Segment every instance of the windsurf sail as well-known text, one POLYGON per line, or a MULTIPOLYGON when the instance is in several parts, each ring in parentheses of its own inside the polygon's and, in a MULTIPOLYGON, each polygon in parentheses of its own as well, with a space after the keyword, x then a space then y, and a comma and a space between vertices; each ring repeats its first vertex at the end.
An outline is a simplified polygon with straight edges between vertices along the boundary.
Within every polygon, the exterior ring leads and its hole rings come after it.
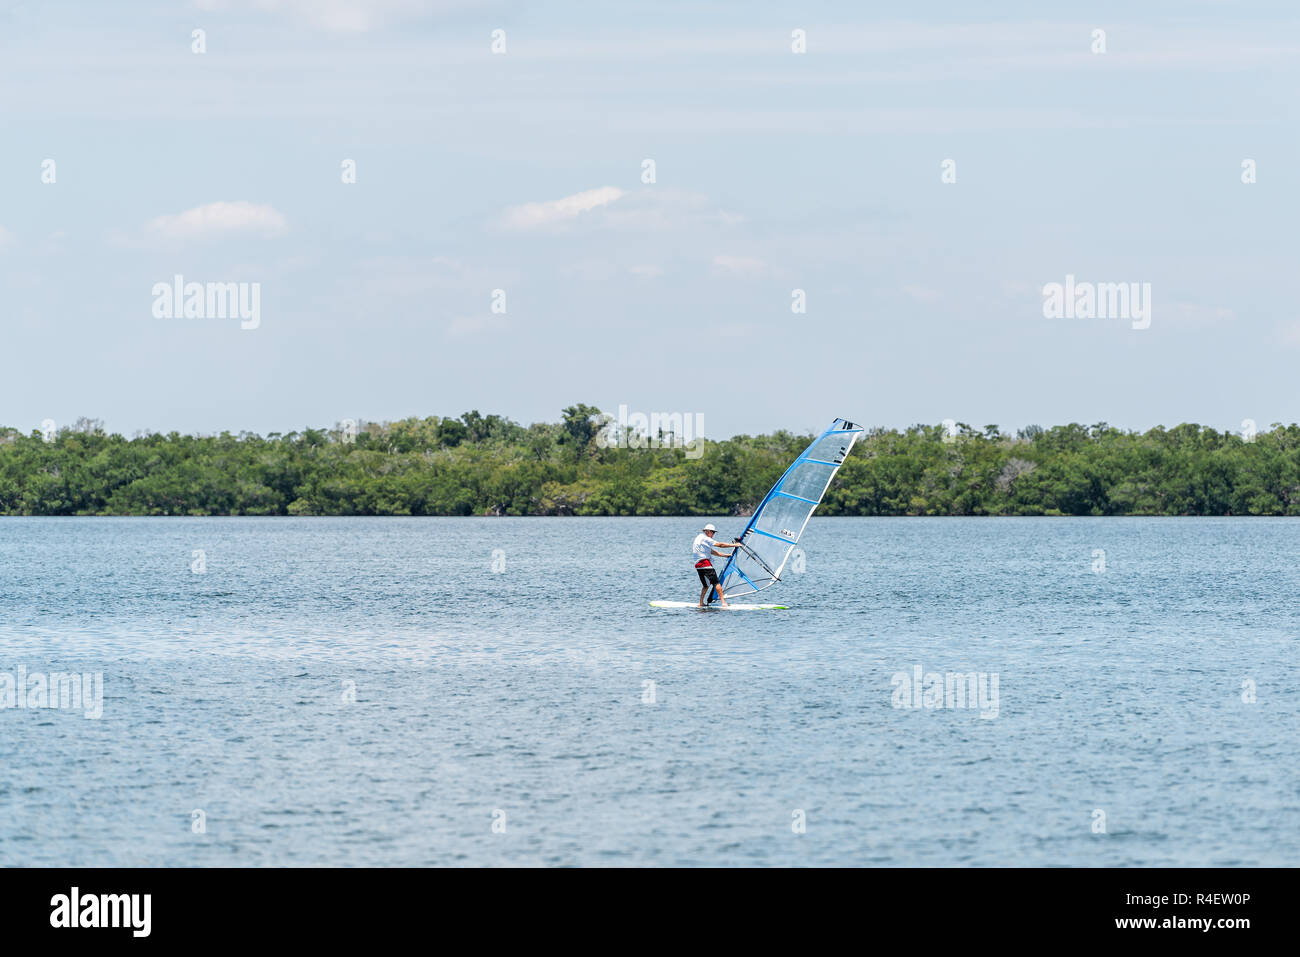
MULTIPOLYGON (((855 442, 864 430, 856 424, 837 418, 789 467, 757 507, 739 539, 740 547, 733 550, 725 563, 719 580, 726 598, 747 595, 767 588, 779 581, 791 554, 801 537, 808 521, 855 442)), ((710 603, 715 600, 716 590, 710 594, 710 603)))

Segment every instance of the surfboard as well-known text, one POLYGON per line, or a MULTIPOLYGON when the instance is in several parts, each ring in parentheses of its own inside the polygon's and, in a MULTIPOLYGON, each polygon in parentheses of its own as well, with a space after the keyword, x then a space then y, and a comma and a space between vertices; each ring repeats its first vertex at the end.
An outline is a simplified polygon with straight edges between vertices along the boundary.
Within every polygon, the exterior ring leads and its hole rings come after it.
POLYGON ((745 604, 733 602, 724 607, 716 603, 703 609, 695 602, 671 601, 651 601, 649 606, 657 608, 710 610, 788 610, 788 606, 777 604, 745 604))

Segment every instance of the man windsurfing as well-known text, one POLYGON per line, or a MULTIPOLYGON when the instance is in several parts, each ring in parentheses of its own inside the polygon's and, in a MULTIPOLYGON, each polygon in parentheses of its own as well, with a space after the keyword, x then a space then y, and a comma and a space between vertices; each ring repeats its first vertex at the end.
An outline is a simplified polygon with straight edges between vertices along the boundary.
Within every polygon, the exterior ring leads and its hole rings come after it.
POLYGON ((730 549, 738 547, 738 543, 727 544, 714 541, 713 537, 717 528, 710 523, 705 525, 701 533, 694 539, 692 550, 694 565, 702 585, 699 607, 706 607, 706 600, 709 595, 710 588, 716 588, 718 598, 722 607, 728 607, 715 570, 712 565, 711 556, 726 558, 726 554, 715 549, 730 549))

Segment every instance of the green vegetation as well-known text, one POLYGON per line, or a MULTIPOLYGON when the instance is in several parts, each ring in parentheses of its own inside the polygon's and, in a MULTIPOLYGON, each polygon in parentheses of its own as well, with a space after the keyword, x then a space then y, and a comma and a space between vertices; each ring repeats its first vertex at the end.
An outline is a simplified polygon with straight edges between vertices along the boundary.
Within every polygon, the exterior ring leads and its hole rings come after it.
MULTIPOLYGON (((361 426, 354 437, 322 428, 284 435, 142 435, 132 439, 106 434, 97 422, 84 419, 51 438, 0 428, 0 515, 642 515, 743 514, 753 507, 810 437, 784 432, 705 443, 697 458, 681 448, 604 448, 599 436, 599 410, 579 404, 565 409, 561 423, 526 426, 474 411, 455 418, 428 417, 361 426)), ((840 515, 1300 515, 1300 425, 1276 426, 1251 440, 1191 424, 1133 434, 1102 424, 1027 428, 1013 437, 990 425, 979 431, 963 425, 953 437, 937 426, 871 431, 859 442, 827 496, 822 513, 840 515)))

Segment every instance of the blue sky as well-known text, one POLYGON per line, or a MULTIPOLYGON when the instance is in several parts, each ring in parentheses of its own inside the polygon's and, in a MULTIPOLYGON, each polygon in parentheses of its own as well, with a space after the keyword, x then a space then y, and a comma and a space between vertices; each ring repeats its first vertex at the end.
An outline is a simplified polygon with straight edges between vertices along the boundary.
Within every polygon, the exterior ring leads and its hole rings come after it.
POLYGON ((824 427, 837 414, 869 425, 1106 422, 1133 429, 1193 420, 1223 428, 1300 419, 1300 308, 1296 307, 1300 17, 1293 5, 1234 3, 1004 3, 996 16, 964 3, 487 3, 321 0, 84 3, 0 1, 0 290, 4 331, 0 423, 26 429, 92 415, 116 431, 267 431, 480 409, 525 421, 553 420, 567 403, 703 414, 706 435, 824 427), (1126 321, 1043 318, 1041 288, 1070 274, 1080 281, 1151 283, 1152 326, 1134 331, 1126 321), (260 283, 261 325, 248 331, 225 319, 155 319, 151 287, 179 273, 189 281, 260 283), (807 54, 791 53, 793 29, 807 31, 807 54), (791 313, 792 290, 806 290, 807 314, 791 313), (356 161, 357 183, 341 183, 341 163, 356 161), (940 182, 943 160, 956 161, 957 182, 940 182), (206 53, 191 53, 192 30, 205 30, 206 53), (1244 159, 1256 161, 1257 183, 1241 182, 1244 159), (1106 53, 1091 53, 1093 30, 1105 30, 1106 53), (492 30, 505 30, 506 53, 492 53, 492 30), (656 183, 640 181, 645 158, 656 162, 656 183), (505 290, 506 313, 492 312, 493 289, 505 290), (42 162, 53 159, 57 182, 42 183, 42 162))

